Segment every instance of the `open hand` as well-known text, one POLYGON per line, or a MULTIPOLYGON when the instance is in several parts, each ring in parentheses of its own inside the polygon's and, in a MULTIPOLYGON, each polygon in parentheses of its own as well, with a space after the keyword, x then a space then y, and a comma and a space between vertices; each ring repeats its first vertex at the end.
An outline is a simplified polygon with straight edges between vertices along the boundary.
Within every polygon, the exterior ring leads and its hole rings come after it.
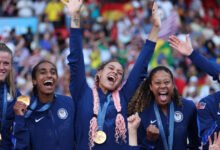
POLYGON ((186 35, 186 40, 185 42, 180 40, 181 39, 178 39, 175 35, 171 35, 169 38, 169 40, 170 46, 182 54, 186 56, 189 56, 192 52, 193 50, 189 35, 186 35))
POLYGON ((69 0, 68 2, 64 0, 61 0, 64 5, 66 5, 66 7, 67 7, 69 12, 71 16, 75 14, 80 12, 81 7, 83 3, 83 0, 69 0))
POLYGON ((153 3, 152 12, 152 23, 154 27, 159 28, 161 27, 161 21, 160 14, 158 12, 158 4, 157 6, 156 2, 153 3))

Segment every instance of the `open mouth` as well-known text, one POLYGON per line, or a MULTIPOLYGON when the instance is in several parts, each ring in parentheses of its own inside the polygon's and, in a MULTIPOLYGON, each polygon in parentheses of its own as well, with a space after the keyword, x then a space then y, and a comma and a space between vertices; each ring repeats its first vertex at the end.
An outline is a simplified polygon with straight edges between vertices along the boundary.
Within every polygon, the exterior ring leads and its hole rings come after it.
POLYGON ((44 82, 44 86, 51 87, 53 86, 53 81, 51 80, 47 80, 45 81, 44 82))
POLYGON ((108 81, 113 82, 115 82, 116 78, 113 76, 109 76, 107 77, 108 81))
POLYGON ((168 98, 168 92, 162 92, 164 93, 159 93, 159 96, 162 101, 166 101, 168 98))

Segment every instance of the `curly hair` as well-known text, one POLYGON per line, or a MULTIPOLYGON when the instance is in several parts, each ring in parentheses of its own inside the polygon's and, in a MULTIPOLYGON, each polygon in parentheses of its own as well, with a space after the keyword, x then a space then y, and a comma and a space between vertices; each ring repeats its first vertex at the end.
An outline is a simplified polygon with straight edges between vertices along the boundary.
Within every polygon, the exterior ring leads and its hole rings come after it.
MULTIPOLYGON (((170 76, 174 84, 174 77, 172 73, 167 67, 163 66, 159 66, 153 69, 152 69, 148 77, 145 78, 145 79, 140 85, 136 91, 129 104, 128 105, 128 115, 134 114, 136 112, 141 112, 149 105, 151 101, 155 99, 153 92, 150 90, 150 86, 152 83, 152 79, 155 74, 159 71, 164 71, 171 75, 170 76)), ((182 104, 180 96, 179 96, 177 88, 174 85, 173 93, 173 94, 171 97, 171 98, 174 102, 175 103, 179 106, 183 105, 182 104)))

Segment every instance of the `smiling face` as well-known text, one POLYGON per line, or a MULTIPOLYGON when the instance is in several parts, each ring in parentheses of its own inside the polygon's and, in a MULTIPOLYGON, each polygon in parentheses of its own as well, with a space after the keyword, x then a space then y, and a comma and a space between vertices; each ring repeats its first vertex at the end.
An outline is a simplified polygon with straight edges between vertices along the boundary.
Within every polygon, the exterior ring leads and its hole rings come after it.
POLYGON ((5 81, 10 72, 12 68, 12 55, 9 53, 4 51, 0 51, 0 82, 1 82, 5 81))
POLYGON ((115 61, 116 62, 110 62, 105 65, 104 68, 99 71, 98 72, 99 82, 98 84, 99 86, 103 91, 105 93, 108 91, 113 91, 117 89, 121 83, 122 81, 124 71, 120 63, 119 63, 115 61))
POLYGON ((48 62, 44 62, 37 65, 35 73, 32 76, 32 80, 33 84, 35 87, 37 91, 38 96, 41 97, 43 95, 53 95, 56 87, 58 75, 57 77, 57 71, 55 67, 52 63, 48 62))
POLYGON ((172 94, 173 96, 174 84, 170 74, 167 72, 163 70, 158 70, 157 73, 156 71, 152 77, 151 86, 150 84, 150 89, 153 93, 155 98, 156 103, 160 106, 166 106, 171 100, 172 94))

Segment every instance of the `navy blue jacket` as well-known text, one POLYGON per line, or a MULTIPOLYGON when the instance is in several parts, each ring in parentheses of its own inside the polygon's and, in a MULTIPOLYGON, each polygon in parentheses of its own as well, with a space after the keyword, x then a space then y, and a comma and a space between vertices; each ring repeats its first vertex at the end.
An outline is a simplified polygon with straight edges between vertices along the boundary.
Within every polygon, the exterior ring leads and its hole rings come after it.
MULTIPOLYGON (((200 140, 198 135, 197 116, 197 111, 195 106, 193 102, 188 100, 182 99, 182 106, 178 106, 174 103, 174 128, 173 145, 172 149, 175 150, 186 150, 188 149, 193 150, 197 150, 200 145, 200 140), (189 141, 189 144, 187 144, 187 137, 189 141)), ((158 140, 153 142, 146 139, 146 129, 150 124, 154 124, 159 129, 156 119, 153 102, 152 101, 148 107, 144 109, 144 111, 140 113, 141 121, 141 122, 138 133, 138 139, 140 146, 141 144, 141 149, 146 150, 154 149, 157 150, 164 150, 163 141, 162 143, 161 135, 160 135, 158 140)), ((167 140, 168 140, 169 128, 169 112, 167 116, 166 117, 160 109, 159 111, 160 115, 163 126, 167 140)))
MULTIPOLYGON (((199 121, 200 135, 202 139, 203 144, 206 144, 208 140, 208 136, 213 135, 214 130, 215 131, 219 132, 220 130, 220 123, 219 125, 220 118, 218 113, 220 113, 219 107, 219 102, 220 96, 219 92, 218 92, 214 94, 206 97, 201 100, 199 104, 199 108, 198 113, 199 117, 199 121)), ((195 65, 205 72, 212 76, 215 81, 216 79, 219 83, 220 82, 219 78, 220 72, 220 65, 216 63, 210 61, 198 52, 194 50, 190 56, 189 57, 195 65)), ((208 145, 207 145, 203 147, 205 148, 203 149, 208 149, 208 145)))
MULTIPOLYGON (((212 135, 216 130, 217 134, 220 130, 220 92, 216 92, 216 93, 210 95, 202 99, 199 103, 200 107, 199 105, 198 114, 199 118, 200 134, 201 135, 203 144, 206 144, 208 141, 208 136, 212 135)), ((206 147, 205 145, 206 149, 207 149, 207 144, 206 147)))
MULTIPOLYGON (((49 108, 45 111, 41 112, 34 111, 27 119, 23 116, 16 116, 15 119, 14 131, 15 145, 14 144, 15 150, 74 150, 74 112, 74 104, 71 98, 66 96, 60 95, 56 95, 56 97, 49 108)), ((39 102, 36 109, 40 108, 43 104, 39 102)), ((31 98, 33 103, 34 97, 31 98)))
POLYGON ((199 51, 194 50, 190 56, 188 57, 192 60, 193 64, 194 64, 202 70, 212 76, 214 80, 215 80, 219 81, 220 67, 220 65, 219 65, 216 63, 210 61, 198 52, 199 51))
MULTIPOLYGON (((72 97, 75 102, 76 106, 76 119, 75 123, 76 123, 75 127, 76 135, 76 150, 88 150, 89 148, 88 143, 89 145, 89 135, 88 137, 89 131, 90 121, 93 116, 93 96, 92 91, 89 87, 86 81, 85 70, 82 49, 82 29, 71 29, 70 40, 70 54, 68 57, 69 64, 71 72, 71 76, 70 89, 72 97)), ((144 45, 142 50, 125 84, 119 92, 120 96, 122 110, 122 114, 126 122, 127 119, 127 105, 132 96, 139 85, 147 74, 148 64, 153 53, 155 47, 155 43, 147 40, 145 45, 144 45)), ((107 135, 107 139, 105 143, 100 145, 95 144, 92 150, 110 150, 114 149, 117 150, 124 149, 124 146, 128 146, 128 139, 126 144, 122 142, 118 143, 115 142, 115 136, 114 138, 115 130, 115 123, 117 112, 114 105, 112 100, 108 106, 103 127, 104 133, 105 131, 107 135)), ((100 104, 103 105, 107 100, 107 94, 102 93, 102 90, 98 89, 98 92, 100 100, 100 104)))
MULTIPOLYGON (((14 114, 13 107, 15 103, 17 97, 21 95, 19 91, 17 89, 16 94, 17 95, 13 98, 10 94, 9 96, 9 92, 8 92, 7 97, 7 104, 6 119, 4 123, 2 125, 2 118, 3 104, 4 86, 5 83, 0 83, 0 123, 2 126, 1 134, 2 138, 2 140, 0 144, 0 150, 8 150, 12 149, 13 146, 12 141, 12 128, 15 115, 14 114)), ((9 87, 7 86, 7 92, 8 90, 9 91, 9 87)))

